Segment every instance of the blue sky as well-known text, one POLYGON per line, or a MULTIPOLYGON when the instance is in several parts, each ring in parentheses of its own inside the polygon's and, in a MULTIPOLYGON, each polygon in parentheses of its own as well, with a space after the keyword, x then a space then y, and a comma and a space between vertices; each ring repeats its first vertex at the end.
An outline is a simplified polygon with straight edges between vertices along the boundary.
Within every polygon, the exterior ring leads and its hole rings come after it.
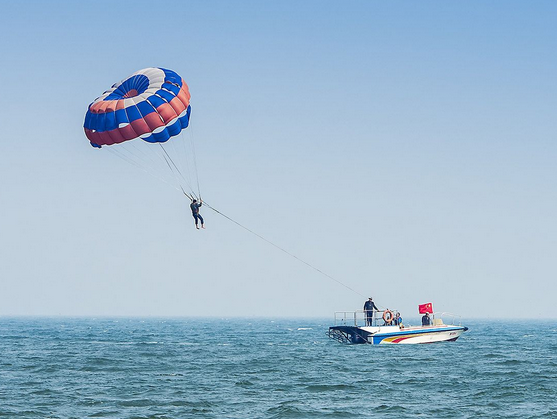
POLYGON ((432 301, 437 309, 474 317, 557 316, 555 304, 557 186, 555 177, 557 88, 557 4, 551 1, 391 2, 242 1, 166 2, 4 2, 0 2, 0 57, 4 82, 0 102, 1 150, 0 295, 0 315, 330 316, 334 310, 361 309, 362 296, 372 295, 380 306, 400 309, 406 317, 417 315, 417 304, 432 301), (187 135, 194 137, 202 194, 214 207, 358 291, 357 295, 315 272, 204 208, 208 230, 196 232, 184 196, 104 151, 91 148, 81 129, 87 105, 107 88, 137 70, 152 66, 172 68, 186 80, 192 93, 192 124, 187 135))

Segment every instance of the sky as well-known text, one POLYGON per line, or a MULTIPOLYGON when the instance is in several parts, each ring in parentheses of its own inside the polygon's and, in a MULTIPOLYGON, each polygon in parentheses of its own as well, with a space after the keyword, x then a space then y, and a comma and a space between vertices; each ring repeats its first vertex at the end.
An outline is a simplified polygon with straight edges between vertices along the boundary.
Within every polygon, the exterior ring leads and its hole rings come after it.
POLYGON ((314 317, 332 318, 334 311, 359 310, 370 295, 380 307, 400 310, 404 317, 417 317, 417 304, 432 302, 436 310, 457 313, 466 318, 557 318, 557 221, 556 137, 557 127, 557 3, 553 1, 348 1, 196 1, 134 2, 0 1, 0 58, 3 83, 0 98, 0 316, 127 316, 314 317), (185 134, 194 143, 201 196, 222 213, 327 275, 321 274, 206 207, 201 209, 208 229, 196 231, 187 200, 181 193, 108 152, 91 147, 81 128, 88 105, 113 84, 144 67, 167 67, 179 73, 191 88, 192 123, 185 134))

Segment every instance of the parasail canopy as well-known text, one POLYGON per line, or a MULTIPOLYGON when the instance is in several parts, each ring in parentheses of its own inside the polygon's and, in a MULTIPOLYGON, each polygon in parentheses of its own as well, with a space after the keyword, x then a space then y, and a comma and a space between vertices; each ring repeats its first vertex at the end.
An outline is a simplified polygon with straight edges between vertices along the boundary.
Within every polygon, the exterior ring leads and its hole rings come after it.
POLYGON ((113 145, 140 138, 145 141, 152 143, 164 143, 170 138, 177 135, 188 126, 191 109, 190 104, 190 93, 187 85, 179 75, 171 70, 160 68, 147 68, 137 72, 120 82, 115 84, 89 105, 85 118, 84 125, 85 134, 90 141, 92 146, 100 148, 105 145, 113 145))

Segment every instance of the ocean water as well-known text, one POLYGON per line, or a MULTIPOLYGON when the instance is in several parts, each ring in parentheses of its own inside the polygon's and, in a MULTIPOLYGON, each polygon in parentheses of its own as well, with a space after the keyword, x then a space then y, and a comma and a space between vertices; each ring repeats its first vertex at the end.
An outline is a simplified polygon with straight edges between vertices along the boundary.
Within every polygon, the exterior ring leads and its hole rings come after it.
POLYGON ((0 418, 294 418, 416 418, 557 418, 557 322, 533 322, 471 321, 462 323, 471 328, 458 341, 426 345, 343 345, 327 338, 326 332, 331 320, 283 319, 136 319, 0 318, 0 418))

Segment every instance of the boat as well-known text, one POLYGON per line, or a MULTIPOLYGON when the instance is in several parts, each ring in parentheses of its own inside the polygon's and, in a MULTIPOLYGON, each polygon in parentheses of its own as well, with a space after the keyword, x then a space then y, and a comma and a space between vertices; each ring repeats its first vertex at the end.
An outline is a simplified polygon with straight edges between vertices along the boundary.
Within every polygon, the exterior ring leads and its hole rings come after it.
POLYGON ((342 343, 355 344, 418 344, 451 341, 455 341, 469 328, 456 323, 457 316, 450 313, 439 313, 431 312, 432 316, 431 325, 423 326, 414 326, 401 324, 395 325, 393 319, 393 311, 387 310, 374 313, 373 319, 366 319, 366 313, 362 310, 335 313, 335 325, 328 328, 328 336, 333 339, 342 343), (451 321, 444 323, 442 316, 448 317, 451 321))

